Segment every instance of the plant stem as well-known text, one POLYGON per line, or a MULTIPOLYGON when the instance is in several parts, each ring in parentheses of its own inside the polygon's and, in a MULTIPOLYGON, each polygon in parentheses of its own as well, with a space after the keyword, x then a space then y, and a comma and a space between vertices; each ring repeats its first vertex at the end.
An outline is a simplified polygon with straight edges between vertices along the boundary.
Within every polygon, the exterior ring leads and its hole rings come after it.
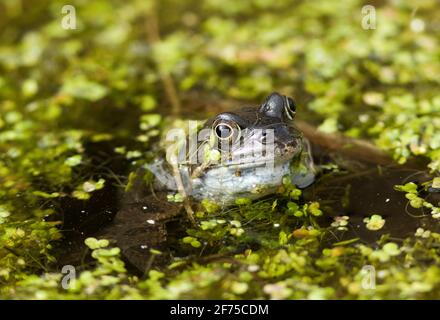
MULTIPOLYGON (((172 113, 176 116, 180 114, 181 110, 181 104, 174 81, 171 75, 163 70, 158 62, 156 60, 156 64, 160 78, 166 94, 168 100, 172 107, 172 113)), ((149 42, 153 45, 161 41, 160 36, 159 18, 157 13, 157 9, 158 5, 157 1, 153 1, 151 6, 150 11, 147 15, 146 24, 146 29, 149 42)))

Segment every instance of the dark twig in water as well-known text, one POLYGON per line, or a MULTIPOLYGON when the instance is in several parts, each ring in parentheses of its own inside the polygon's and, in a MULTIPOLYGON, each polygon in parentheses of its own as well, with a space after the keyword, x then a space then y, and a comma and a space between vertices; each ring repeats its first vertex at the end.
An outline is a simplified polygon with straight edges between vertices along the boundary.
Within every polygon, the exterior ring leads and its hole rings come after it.
POLYGON ((337 133, 325 133, 320 131, 315 127, 303 121, 295 121, 297 127, 303 132, 305 137, 312 143, 323 147, 332 151, 336 151, 352 159, 377 164, 384 165, 393 164, 393 158, 379 149, 369 142, 361 139, 355 139, 347 137, 337 133))

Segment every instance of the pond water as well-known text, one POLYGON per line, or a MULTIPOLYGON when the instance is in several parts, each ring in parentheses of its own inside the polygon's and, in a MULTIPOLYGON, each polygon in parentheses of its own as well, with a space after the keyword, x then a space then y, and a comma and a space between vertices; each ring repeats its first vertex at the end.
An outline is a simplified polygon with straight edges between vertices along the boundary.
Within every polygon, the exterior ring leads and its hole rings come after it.
MULTIPOLYGON (((105 176, 108 182, 105 188, 94 193, 90 201, 70 200, 61 202, 60 209, 61 214, 50 218, 55 219, 62 218, 64 239, 59 245, 58 265, 72 264, 86 266, 91 260, 84 242, 87 237, 107 238, 122 249, 123 256, 131 272, 137 273, 153 266, 160 267, 170 262, 172 258, 190 256, 191 252, 178 241, 186 235, 186 229, 192 227, 185 214, 177 214, 183 209, 166 201, 166 193, 156 192, 136 184, 130 192, 125 193, 121 185, 133 167, 131 163, 114 152, 114 142, 89 143, 86 150, 94 161, 91 167, 95 175, 105 176), (157 259, 151 259, 150 249, 156 249, 168 253, 157 259), (146 226, 144 221, 151 221, 146 226)), ((349 216, 347 230, 331 232, 331 237, 326 238, 322 245, 329 245, 346 241, 373 245, 384 235, 388 235, 389 239, 398 242, 411 235, 420 227, 436 231, 436 225, 429 213, 424 214, 422 210, 411 208, 404 194, 395 190, 394 186, 412 181, 420 183, 430 179, 423 159, 406 166, 393 165, 385 166, 375 166, 370 163, 349 159, 318 146, 313 146, 314 161, 316 165, 331 169, 323 169, 315 183, 303 191, 303 201, 318 201, 325 215, 318 220, 322 227, 330 226, 336 217, 349 216), (373 231, 367 229, 364 219, 374 214, 380 215, 386 222, 380 230, 373 231)), ((440 193, 427 193, 422 195, 434 203, 440 200, 440 193)), ((203 111, 198 111, 195 105, 197 118, 202 118, 203 111)), ((244 251, 248 247, 239 247, 234 253, 244 251)), ((251 246, 258 246, 258 238, 251 246)), ((267 201, 273 201, 274 196, 269 196, 267 201)), ((132 142, 124 141, 126 145, 132 142)))

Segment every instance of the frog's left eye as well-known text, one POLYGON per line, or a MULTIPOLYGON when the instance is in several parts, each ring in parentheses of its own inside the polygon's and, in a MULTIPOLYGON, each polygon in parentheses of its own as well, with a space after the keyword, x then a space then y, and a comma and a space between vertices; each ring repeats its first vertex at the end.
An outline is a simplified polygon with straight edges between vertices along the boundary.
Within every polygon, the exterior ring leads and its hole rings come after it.
POLYGON ((284 102, 286 116, 291 120, 295 117, 296 111, 296 106, 292 98, 285 96, 286 101, 284 102))
POLYGON ((238 124, 232 121, 227 121, 220 119, 219 120, 219 121, 214 122, 213 126, 213 130, 216 136, 219 140, 223 140, 236 141, 237 139, 240 135, 240 128, 238 124))
POLYGON ((270 95, 262 105, 259 110, 259 112, 267 116, 281 119, 284 117, 290 120, 293 120, 296 111, 296 107, 294 102, 292 98, 282 95, 276 92, 275 92, 270 95))

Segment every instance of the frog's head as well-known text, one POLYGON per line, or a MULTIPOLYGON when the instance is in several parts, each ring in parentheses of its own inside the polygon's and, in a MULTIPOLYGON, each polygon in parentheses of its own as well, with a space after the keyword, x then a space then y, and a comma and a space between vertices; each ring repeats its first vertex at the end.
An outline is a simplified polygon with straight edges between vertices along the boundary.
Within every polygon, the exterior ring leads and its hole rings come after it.
MULTIPOLYGON (((312 183, 314 177, 311 158, 303 156, 308 153, 303 151, 308 145, 303 138, 301 132, 292 125, 296 110, 293 99, 273 92, 259 107, 243 108, 237 111, 221 113, 205 122, 201 129, 197 134, 197 142, 192 144, 190 138, 180 152, 185 160, 180 162, 178 166, 181 178, 187 193, 199 200, 206 198, 213 199, 219 203, 225 205, 232 204, 237 197, 246 197, 255 199, 275 192, 282 183, 283 177, 289 176, 293 182, 302 188, 312 183), (306 170, 297 170, 297 163, 306 170)), ((156 163, 148 168, 170 189, 177 190, 177 184, 170 182, 172 178, 160 164, 156 163)))
MULTIPOLYGON (((289 160, 302 151, 302 135, 293 125, 293 120, 296 110, 295 104, 291 98, 277 93, 272 93, 265 101, 262 105, 257 108, 245 108, 236 112, 227 112, 219 114, 205 123, 204 129, 211 131, 210 142, 211 150, 218 150, 221 154, 221 161, 211 167, 224 166, 234 166, 238 169, 242 166, 247 167, 258 166, 267 161, 272 161, 275 163, 284 162, 289 160)), ((200 145, 206 144, 206 141, 201 140, 200 145)))

